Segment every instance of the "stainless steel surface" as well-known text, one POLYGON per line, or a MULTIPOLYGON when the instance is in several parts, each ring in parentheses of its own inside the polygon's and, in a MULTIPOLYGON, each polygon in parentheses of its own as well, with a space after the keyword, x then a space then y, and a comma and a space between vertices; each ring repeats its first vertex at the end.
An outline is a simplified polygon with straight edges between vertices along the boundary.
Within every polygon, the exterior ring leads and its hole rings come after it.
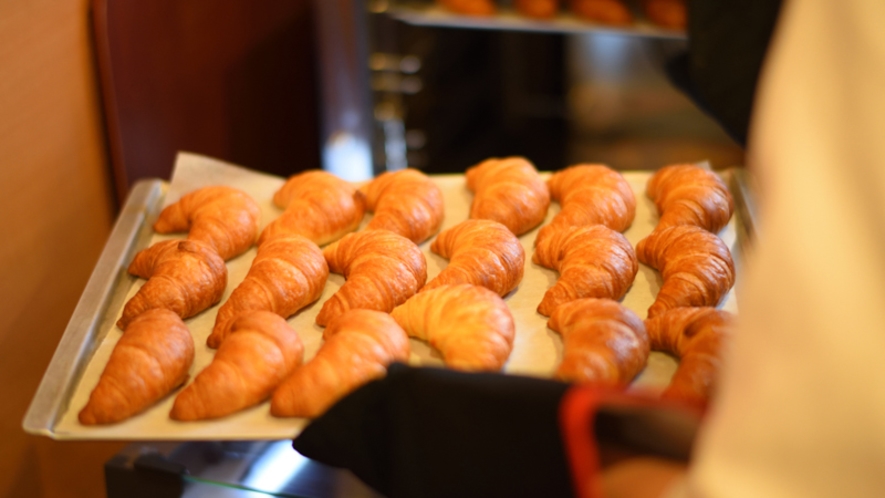
POLYGON ((351 181, 367 180, 378 172, 373 163, 372 148, 374 129, 372 118, 373 105, 369 79, 368 61, 369 57, 367 15, 365 0, 314 0, 314 6, 319 53, 318 58, 322 108, 320 134, 323 168, 351 181))
POLYGON ((54 425, 66 408, 71 391, 76 385, 83 368, 90 358, 94 347, 100 339, 97 335, 104 320, 109 319, 104 315, 110 306, 114 291, 122 279, 128 278, 124 270, 135 249, 146 235, 146 221, 155 216, 165 194, 165 183, 160 180, 142 180, 135 184, 117 220, 106 245, 69 322, 24 418, 23 427, 27 433, 52 437, 54 425))
POLYGON ((123 469, 132 479, 117 479, 115 488, 126 497, 126 481, 137 487, 139 480, 136 475, 146 472, 162 472, 165 478, 179 479, 183 486, 182 498, 245 498, 270 496, 324 498, 377 498, 381 496, 361 481, 349 470, 336 468, 305 458, 294 450, 290 440, 274 441, 228 441, 175 443, 159 442, 129 444, 112 459, 118 476, 123 469))

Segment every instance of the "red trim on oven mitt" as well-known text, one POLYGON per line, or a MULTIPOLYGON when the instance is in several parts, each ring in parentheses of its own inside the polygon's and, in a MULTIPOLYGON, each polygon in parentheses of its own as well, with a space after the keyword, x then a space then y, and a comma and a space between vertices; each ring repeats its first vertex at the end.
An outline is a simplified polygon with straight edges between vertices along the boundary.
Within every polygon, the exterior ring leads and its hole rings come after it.
POLYGON ((601 448, 605 445, 617 446, 621 453, 626 452, 635 456, 651 455, 680 460, 688 461, 698 426, 702 418, 702 410, 696 407, 661 400, 641 394, 603 389, 591 386, 573 386, 563 395, 559 409, 560 430, 576 496, 582 498, 602 498, 600 477, 602 468, 601 448))

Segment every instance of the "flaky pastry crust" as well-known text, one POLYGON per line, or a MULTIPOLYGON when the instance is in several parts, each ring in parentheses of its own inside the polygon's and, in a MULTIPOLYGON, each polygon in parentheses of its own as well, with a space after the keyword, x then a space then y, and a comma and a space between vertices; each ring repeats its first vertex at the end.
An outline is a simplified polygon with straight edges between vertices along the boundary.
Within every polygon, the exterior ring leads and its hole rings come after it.
POLYGON ((220 418, 253 406, 267 399, 273 391, 303 360, 303 347, 301 339, 282 317, 269 311, 253 311, 239 316, 233 324, 232 333, 219 348, 208 365, 177 395, 170 413, 172 419, 182 421, 194 421, 220 418))
POLYGON ((78 413, 80 424, 89 425, 117 423, 143 411, 156 403, 186 381, 195 353, 194 341, 188 329, 179 316, 167 309, 155 308, 144 312, 130 322, 114 348, 96 386, 91 393, 87 405, 78 413))
POLYGON ((355 309, 347 312, 331 320, 324 332, 324 342, 312 360, 297 369, 275 390, 271 402, 271 413, 278 417, 304 417, 313 418, 322 414, 339 399, 363 384, 386 375, 387 366, 396 361, 403 362, 408 360, 410 351, 408 336, 389 314, 375 310, 355 309))
POLYGON ((563 358, 554 375, 558 379, 571 382, 586 382, 608 386, 626 386, 645 368, 650 351, 649 339, 642 320, 633 312, 615 301, 608 299, 585 298, 569 302, 557 307, 548 321, 548 327, 562 335, 563 345, 563 358))
POLYGON ((497 371, 502 369, 512 350, 515 333, 515 325, 511 312, 502 298, 489 289, 468 284, 442 286, 417 294, 391 312, 392 316, 410 336, 426 341, 441 352, 446 365, 454 369, 470 371, 497 371))
POLYGON ((424 286, 421 291, 432 289, 444 285, 467 283, 488 288, 503 297, 516 288, 524 276, 525 252, 518 238, 506 226, 491 220, 474 219, 465 221, 440 233, 431 245, 431 251, 450 260, 449 265, 424 286))
POLYGON ((197 314, 220 301, 227 284, 227 269, 224 262, 214 249, 203 243, 193 240, 169 240, 159 242, 135 255, 128 269, 129 273, 147 280, 132 298, 125 304, 120 318, 117 323, 118 328, 125 329, 134 318, 148 309, 159 308, 167 308, 185 319, 197 314))

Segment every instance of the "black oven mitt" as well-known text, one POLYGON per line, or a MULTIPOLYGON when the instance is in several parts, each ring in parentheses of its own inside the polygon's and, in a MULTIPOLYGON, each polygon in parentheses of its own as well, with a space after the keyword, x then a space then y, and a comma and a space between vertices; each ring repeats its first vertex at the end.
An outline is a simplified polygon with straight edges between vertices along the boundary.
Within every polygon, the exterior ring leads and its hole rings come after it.
POLYGON ((304 456, 326 464, 349 469, 367 484, 388 497, 411 497, 574 496, 558 421, 559 403, 569 385, 556 381, 520 376, 489 373, 466 373, 438 368, 417 368, 394 363, 385 378, 369 383, 345 397, 305 428, 292 445, 304 456))

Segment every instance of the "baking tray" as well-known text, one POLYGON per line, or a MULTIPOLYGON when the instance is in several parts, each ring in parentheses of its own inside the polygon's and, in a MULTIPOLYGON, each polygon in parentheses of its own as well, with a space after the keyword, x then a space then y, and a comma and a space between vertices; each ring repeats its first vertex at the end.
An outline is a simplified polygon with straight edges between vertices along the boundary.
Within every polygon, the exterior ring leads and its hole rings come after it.
MULTIPOLYGON (((81 426, 76 417, 88 398, 121 331, 114 325, 127 299, 145 282, 127 274, 126 269, 134 253, 158 240, 185 237, 156 235, 150 227, 161 209, 192 189, 211 184, 235 184, 252 195, 262 208, 262 227, 282 212, 271 204, 272 194, 285 180, 201 156, 180 153, 171 182, 144 179, 134 186, 33 399, 22 425, 27 432, 60 440, 252 440, 292 438, 309 422, 301 418, 281 419, 270 416, 267 403, 215 421, 179 422, 167 418, 175 395, 171 395, 147 411, 118 424, 94 427, 81 426)), ((518 327, 513 352, 504 369, 506 373, 549 378, 561 358, 561 342, 558 335, 546 327, 546 318, 534 311, 545 291, 556 281, 557 273, 531 263, 530 258, 537 228, 519 237, 527 255, 524 279, 518 288, 505 298, 518 327)), ((721 172, 731 186, 739 205, 730 224, 719 234, 739 264, 741 249, 752 226, 744 203, 747 199, 743 169, 736 168, 721 172)), ((312 357, 321 344, 322 329, 313 322, 323 302, 345 282, 341 275, 331 274, 320 299, 288 320, 304 342, 306 361, 312 357)), ((467 219, 472 194, 467 190, 463 175, 431 176, 443 191, 446 210, 443 230, 467 219)), ((636 219, 624 236, 634 245, 652 230, 657 220, 653 203, 642 193, 651 172, 631 171, 623 173, 638 197, 636 219)), ((639 273, 622 303, 643 318, 661 283, 657 272, 641 264, 639 273)), ((654 391, 664 389, 677 365, 671 356, 653 351, 645 369, 630 388, 654 391)), ((215 351, 204 345, 219 305, 185 321, 196 342, 196 358, 191 370, 191 378, 210 362, 215 351)), ((255 248, 227 262, 229 279, 223 302, 245 275, 255 254, 255 248)), ((442 358, 425 343, 412 339, 411 365, 442 366, 442 358)), ((428 262, 428 280, 445 267, 448 261, 430 252, 430 240, 420 245, 428 262)), ((732 290, 720 306, 737 313, 736 290, 732 290)), ((553 203, 544 224, 558 211, 558 205, 553 203)))
POLYGON ((614 26, 582 19, 572 13, 565 7, 561 7, 559 14, 549 19, 537 19, 522 15, 512 7, 511 2, 498 1, 496 14, 489 16, 473 16, 455 13, 448 10, 432 0, 418 1, 399 1, 389 3, 384 11, 392 17, 408 24, 425 27, 459 28, 558 34, 582 34, 593 33, 677 40, 687 40, 685 31, 659 26, 646 19, 637 1, 625 2, 636 18, 629 26, 614 26))

